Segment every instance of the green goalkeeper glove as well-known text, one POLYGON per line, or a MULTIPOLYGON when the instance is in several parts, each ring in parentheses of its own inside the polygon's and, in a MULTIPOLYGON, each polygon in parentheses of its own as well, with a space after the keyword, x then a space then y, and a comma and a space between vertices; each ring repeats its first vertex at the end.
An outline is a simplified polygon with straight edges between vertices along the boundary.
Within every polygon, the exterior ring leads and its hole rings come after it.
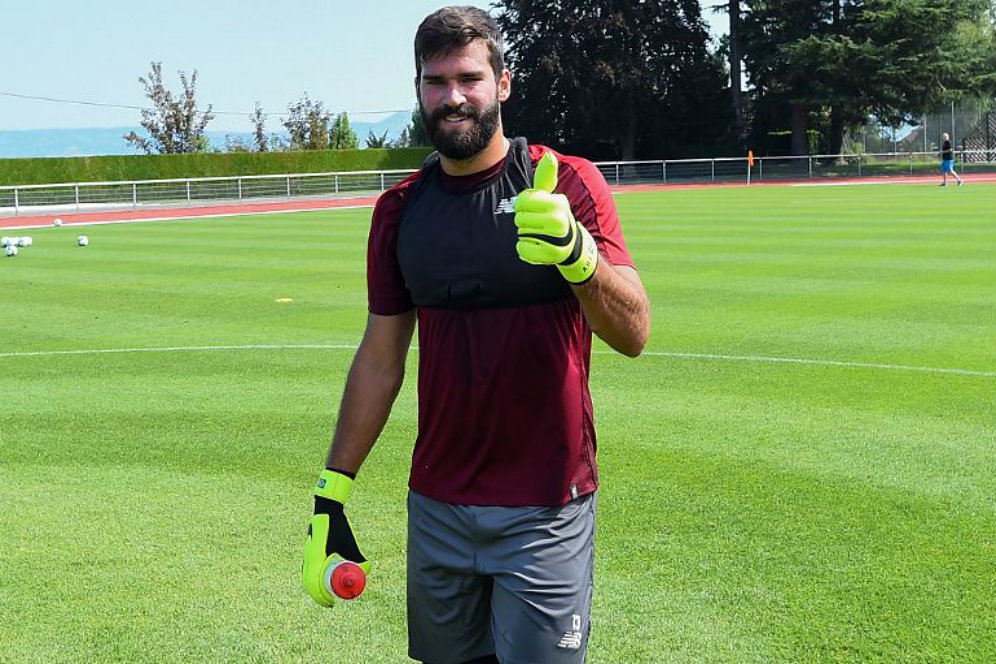
POLYGON ((314 513, 310 520, 305 547, 302 574, 304 589, 318 604, 328 607, 333 606, 334 596, 326 589, 323 578, 326 569, 337 557, 357 563, 368 574, 371 566, 360 551, 348 520, 344 512, 344 506, 351 492, 353 479, 341 472, 326 469, 320 475, 315 491, 315 502, 314 513))
POLYGON ((553 194, 557 184, 558 163, 555 155, 549 151, 542 156, 535 169, 533 188, 521 192, 514 201, 515 221, 518 231, 517 253, 522 261, 538 265, 555 265, 567 281, 576 285, 583 284, 594 275, 598 260, 598 251, 594 240, 586 228, 573 217, 568 200, 563 194, 553 194))

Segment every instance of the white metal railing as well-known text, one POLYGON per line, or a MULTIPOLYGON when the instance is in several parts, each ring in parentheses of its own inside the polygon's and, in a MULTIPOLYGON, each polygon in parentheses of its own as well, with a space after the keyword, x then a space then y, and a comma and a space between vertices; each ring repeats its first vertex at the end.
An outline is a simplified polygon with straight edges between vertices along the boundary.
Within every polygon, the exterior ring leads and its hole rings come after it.
MULTIPOLYGON (((92 210, 179 207, 274 200, 339 197, 346 198, 381 193, 415 171, 397 170, 268 175, 8 186, 0 187, 0 217, 26 214, 67 213, 92 210)), ((859 155, 831 155, 756 157, 750 176, 753 181, 797 180, 801 179, 923 175, 937 173, 938 152, 894 152, 859 155)), ((745 181, 748 173, 747 157, 617 162, 597 162, 596 166, 611 185, 650 184, 668 184, 745 181)), ((965 172, 996 172, 996 150, 956 151, 958 170, 965 172)))
POLYGON ((128 209, 155 207, 211 205, 221 203, 242 203, 266 200, 339 197, 346 198, 382 192, 401 181, 415 170, 394 170, 193 178, 6 186, 0 188, 0 216, 57 212, 64 213, 113 208, 128 209))
MULTIPOLYGON (((803 179, 925 175, 938 173, 938 152, 895 152, 891 153, 756 157, 750 175, 752 181, 796 180, 803 179)), ((748 173, 748 160, 745 156, 719 158, 622 162, 597 162, 596 165, 611 185, 638 184, 668 184, 746 181, 748 173)), ((996 150, 957 150, 956 161, 958 170, 970 173, 996 172, 996 150)))

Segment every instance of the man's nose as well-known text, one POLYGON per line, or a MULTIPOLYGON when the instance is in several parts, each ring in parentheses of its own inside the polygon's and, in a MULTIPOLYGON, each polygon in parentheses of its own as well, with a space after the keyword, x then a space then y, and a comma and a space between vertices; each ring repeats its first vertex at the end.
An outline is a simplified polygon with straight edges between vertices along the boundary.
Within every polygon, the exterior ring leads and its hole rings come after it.
POLYGON ((456 107, 461 105, 466 102, 466 97, 461 85, 458 81, 451 81, 447 86, 445 90, 443 102, 450 106, 456 107))

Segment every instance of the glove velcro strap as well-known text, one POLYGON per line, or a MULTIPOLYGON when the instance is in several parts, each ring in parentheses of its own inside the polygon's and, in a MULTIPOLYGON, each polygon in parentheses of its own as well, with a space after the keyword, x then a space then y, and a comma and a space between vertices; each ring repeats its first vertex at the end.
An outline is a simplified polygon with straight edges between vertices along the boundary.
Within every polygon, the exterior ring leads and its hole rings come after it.
POLYGON ((564 278, 569 282, 575 285, 581 285, 593 277, 597 266, 598 258, 598 250, 594 240, 586 228, 576 220, 574 224, 578 236, 570 256, 557 266, 564 278))
POLYGON ((339 503, 345 505, 349 498, 351 493, 353 483, 353 479, 341 473, 326 469, 320 475, 314 493, 317 496, 325 498, 339 503))

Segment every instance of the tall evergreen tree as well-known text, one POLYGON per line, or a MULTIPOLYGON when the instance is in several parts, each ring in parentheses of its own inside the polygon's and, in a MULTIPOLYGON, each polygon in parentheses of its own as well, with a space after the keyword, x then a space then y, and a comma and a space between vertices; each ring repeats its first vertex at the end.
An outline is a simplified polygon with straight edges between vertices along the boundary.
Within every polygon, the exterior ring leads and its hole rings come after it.
POLYGON ((696 0, 605 0, 597 3, 584 0, 506 0, 495 3, 506 41, 509 68, 513 71, 512 97, 505 105, 503 117, 510 131, 590 157, 633 159, 639 156, 658 157, 715 151, 719 139, 729 136, 730 106, 721 65, 707 50, 708 34, 696 0))
POLYGON ((269 141, 265 131, 265 124, 266 114, 263 113, 261 103, 257 99, 253 112, 249 117, 254 129, 253 134, 253 140, 254 146, 257 152, 265 152, 269 151, 269 141))
POLYGON ((359 148, 359 139, 352 129, 346 112, 342 112, 336 116, 329 131, 328 147, 331 149, 342 150, 351 150, 359 148))
POLYGON ((397 147, 416 147, 431 146, 432 143, 422 117, 420 110, 416 107, 412 112, 410 124, 406 127, 406 145, 397 147))

